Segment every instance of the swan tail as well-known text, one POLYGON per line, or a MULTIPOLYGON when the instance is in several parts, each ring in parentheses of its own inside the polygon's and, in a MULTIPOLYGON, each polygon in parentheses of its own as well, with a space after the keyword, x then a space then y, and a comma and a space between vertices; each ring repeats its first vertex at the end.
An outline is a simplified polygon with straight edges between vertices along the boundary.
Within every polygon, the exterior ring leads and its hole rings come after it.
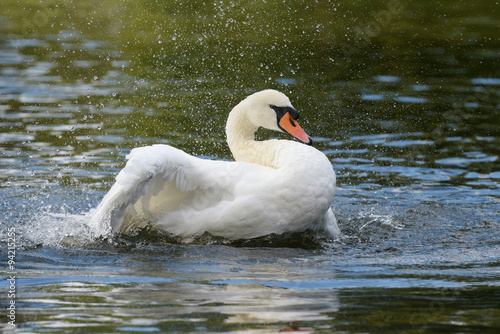
POLYGON ((333 212, 332 208, 329 208, 325 214, 320 224, 319 223, 320 231, 323 232, 327 236, 333 238, 340 236, 341 232, 339 227, 337 223, 337 220, 333 212))

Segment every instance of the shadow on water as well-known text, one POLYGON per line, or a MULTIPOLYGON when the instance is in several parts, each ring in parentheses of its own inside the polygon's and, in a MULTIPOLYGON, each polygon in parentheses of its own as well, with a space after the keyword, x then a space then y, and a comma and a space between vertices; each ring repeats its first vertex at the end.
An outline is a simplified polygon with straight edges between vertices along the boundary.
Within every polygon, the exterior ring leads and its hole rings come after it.
MULTIPOLYGON (((322 242, 310 230, 303 233, 288 233, 280 235, 272 234, 260 237, 249 239, 232 240, 213 235, 207 232, 193 240, 190 244, 199 245, 223 245, 235 247, 259 247, 284 248, 322 249, 322 242)), ((113 242, 120 246, 128 249, 137 247, 137 241, 156 244, 182 244, 181 238, 165 234, 149 228, 142 228, 128 235, 121 235, 113 238, 113 242)))

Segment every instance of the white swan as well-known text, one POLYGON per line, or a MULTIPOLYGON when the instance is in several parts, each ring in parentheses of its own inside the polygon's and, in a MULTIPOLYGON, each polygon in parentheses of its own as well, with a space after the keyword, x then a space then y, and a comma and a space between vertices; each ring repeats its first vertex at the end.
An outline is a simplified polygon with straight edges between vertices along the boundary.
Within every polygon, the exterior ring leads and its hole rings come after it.
POLYGON ((206 232, 233 240, 255 238, 273 233, 300 232, 308 230, 326 233, 329 237, 341 234, 331 207, 334 195, 335 175, 331 163, 323 153, 312 147, 295 141, 275 139, 255 142, 254 134, 259 127, 285 132, 309 145, 313 142, 297 123, 298 113, 284 94, 274 90, 265 90, 251 95, 241 102, 230 112, 226 126, 227 142, 236 161, 232 162, 200 159, 168 145, 156 145, 133 149, 127 157, 129 161, 116 178, 116 182, 105 196, 91 217, 90 224, 106 235, 117 232, 126 233, 137 227, 151 226, 179 237, 186 243, 206 232))

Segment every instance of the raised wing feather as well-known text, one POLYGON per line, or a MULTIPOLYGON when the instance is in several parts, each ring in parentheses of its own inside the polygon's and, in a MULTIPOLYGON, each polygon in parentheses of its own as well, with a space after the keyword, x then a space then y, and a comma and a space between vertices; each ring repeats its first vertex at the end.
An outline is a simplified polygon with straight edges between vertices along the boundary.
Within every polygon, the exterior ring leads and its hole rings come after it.
POLYGON ((240 174, 241 163, 198 159, 168 145, 154 145, 135 149, 127 156, 128 161, 125 167, 116 178, 116 182, 93 213, 90 224, 106 235, 112 232, 122 231, 127 228, 141 226, 159 219, 169 212, 179 210, 188 207, 199 210, 224 200, 232 199, 233 193, 233 187, 240 174))

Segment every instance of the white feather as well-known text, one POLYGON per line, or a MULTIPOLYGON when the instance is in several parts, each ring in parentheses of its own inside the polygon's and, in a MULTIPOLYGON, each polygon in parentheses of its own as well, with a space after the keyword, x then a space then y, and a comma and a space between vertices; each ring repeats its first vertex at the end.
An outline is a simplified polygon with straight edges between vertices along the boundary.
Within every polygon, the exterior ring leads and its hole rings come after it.
POLYGON ((294 141, 280 140, 254 141, 253 134, 260 125, 249 121, 248 113, 262 117, 269 123, 274 111, 268 106, 283 104, 291 106, 287 97, 277 91, 264 91, 250 96, 232 110, 226 129, 231 150, 238 161, 234 162, 200 159, 167 145, 156 145, 133 149, 127 157, 128 161, 125 167, 118 175, 115 183, 94 212, 90 224, 104 235, 115 233, 126 233, 135 228, 150 225, 188 241, 206 232, 231 239, 252 238, 272 233, 299 232, 309 229, 335 236, 340 233, 331 208, 334 193, 335 177, 331 164, 324 154, 314 148, 294 141))

